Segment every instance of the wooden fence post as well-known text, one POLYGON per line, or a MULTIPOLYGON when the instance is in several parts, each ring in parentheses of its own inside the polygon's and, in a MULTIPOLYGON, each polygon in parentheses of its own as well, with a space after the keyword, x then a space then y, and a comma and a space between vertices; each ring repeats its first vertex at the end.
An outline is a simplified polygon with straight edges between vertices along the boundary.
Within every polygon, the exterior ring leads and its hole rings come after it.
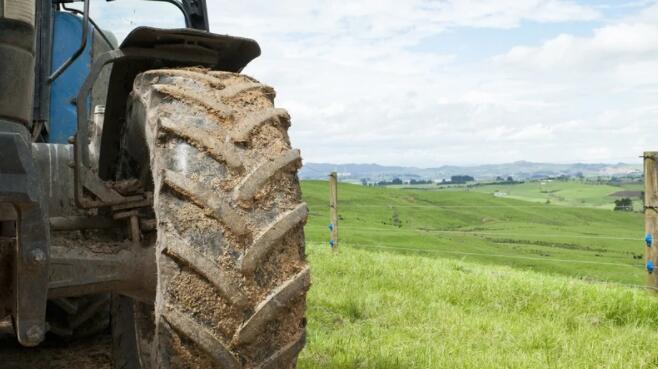
POLYGON ((658 270, 654 270, 658 261, 658 254, 655 250, 658 245, 656 241, 658 226, 658 182, 656 160, 657 152, 645 152, 643 157, 644 159, 644 207, 645 229, 645 245, 647 281, 648 287, 655 289, 658 285, 658 280, 656 277, 658 270))
POLYGON ((334 252, 338 251, 338 225, 337 202, 337 172, 331 172, 329 176, 330 214, 330 224, 331 238, 330 243, 334 252))

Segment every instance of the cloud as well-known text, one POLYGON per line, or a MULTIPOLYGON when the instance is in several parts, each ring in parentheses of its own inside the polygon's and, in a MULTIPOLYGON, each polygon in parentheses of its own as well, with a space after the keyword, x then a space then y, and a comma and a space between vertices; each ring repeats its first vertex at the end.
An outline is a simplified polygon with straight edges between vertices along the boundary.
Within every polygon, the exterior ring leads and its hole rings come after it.
POLYGON ((655 60, 658 49, 658 23, 651 24, 645 23, 618 23, 596 29, 592 37, 577 37, 566 34, 562 34, 545 42, 541 46, 535 47, 518 46, 513 48, 505 54, 494 58, 498 62, 505 63, 517 66, 542 69, 561 68, 589 68, 594 64, 613 66, 617 63, 647 59, 655 60))
MULTIPOLYGON (((591 35, 586 37, 562 34, 535 46, 518 46, 491 60, 500 72, 512 78, 526 81, 550 90, 552 85, 556 93, 545 92, 541 95, 542 101, 559 106, 560 112, 554 112, 553 138, 560 143, 561 153, 557 153, 557 158, 568 152, 574 160, 597 161, 637 161, 636 157, 643 151, 658 148, 650 130, 658 124, 658 111, 656 103, 658 94, 658 5, 653 5, 635 14, 616 20, 593 30, 591 35)), ((550 114, 551 108, 537 110, 539 114, 550 114)))
MULTIPOLYGON (((658 5, 641 1, 624 8, 624 17, 608 17, 621 3, 613 2, 595 7, 583 2, 551 0, 460 0, 444 1, 410 0, 305 1, 297 0, 233 2, 208 0, 212 32, 250 37, 260 42, 263 55, 248 66, 244 71, 277 88, 277 105, 288 109, 292 116, 291 138, 294 145, 301 148, 305 161, 328 162, 376 162, 384 164, 427 166, 523 160, 567 162, 636 160, 639 150, 650 149, 654 141, 641 133, 656 125, 658 94, 658 5), (467 43, 479 34, 485 35, 493 30, 504 31, 508 38, 523 40, 496 57, 481 56, 464 63, 459 46, 451 49, 429 41, 449 31, 462 41, 467 43), (591 32, 552 34, 546 39, 527 40, 528 24, 556 29, 563 23, 591 28, 591 32)), ((117 32, 129 26, 114 19, 117 32)), ((157 17, 160 24, 168 19, 157 17)))
MULTIPOLYGON (((491 76, 485 70, 491 63, 485 60, 479 65, 466 67, 459 64, 458 55, 430 50, 420 52, 413 49, 420 41, 451 29, 473 28, 482 29, 515 29, 527 21, 545 23, 589 21, 602 17, 598 10, 569 1, 535 0, 479 1, 472 0, 448 1, 304 1, 287 0, 280 2, 219 2, 209 4, 213 31, 252 37, 258 40, 263 50, 262 56, 244 71, 278 88, 278 105, 289 109, 293 117, 291 132, 293 143, 301 148, 306 161, 376 161, 388 164, 432 165, 447 163, 476 162, 495 158, 477 151, 489 148, 463 149, 459 145, 475 147, 493 137, 520 144, 547 136, 550 126, 533 117, 533 111, 551 104, 542 100, 540 91, 546 89, 529 87, 524 81, 507 77, 494 70, 491 76), (518 94, 524 88, 532 88, 537 92, 518 94)), ((504 158, 501 154, 496 160, 506 161, 520 159, 516 157, 504 158)))
POLYGON ((565 1, 538 0, 534 1, 501 1, 469 0, 463 1, 435 2, 432 8, 438 11, 440 19, 449 24, 458 26, 504 28, 517 27, 523 21, 550 22, 559 22, 593 20, 598 18, 602 15, 596 10, 592 8, 565 1))

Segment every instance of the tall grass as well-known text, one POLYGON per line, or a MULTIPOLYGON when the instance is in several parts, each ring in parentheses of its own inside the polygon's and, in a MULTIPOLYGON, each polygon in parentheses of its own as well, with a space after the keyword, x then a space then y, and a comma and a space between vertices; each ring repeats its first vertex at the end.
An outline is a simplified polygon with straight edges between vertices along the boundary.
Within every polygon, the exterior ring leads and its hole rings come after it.
POLYGON ((332 255, 326 245, 311 243, 307 248, 313 274, 313 282, 308 301, 308 344, 299 361, 299 368, 366 369, 461 368, 653 368, 658 366, 658 300, 648 292, 611 285, 593 284, 568 278, 509 268, 445 259, 371 252, 345 247, 336 255, 332 255))

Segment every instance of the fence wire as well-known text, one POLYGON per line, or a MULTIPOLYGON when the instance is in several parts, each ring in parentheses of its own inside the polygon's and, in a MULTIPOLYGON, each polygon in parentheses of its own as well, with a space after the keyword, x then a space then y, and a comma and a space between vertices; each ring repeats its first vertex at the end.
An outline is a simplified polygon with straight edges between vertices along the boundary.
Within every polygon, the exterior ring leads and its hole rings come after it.
POLYGON ((370 248, 398 250, 410 251, 424 253, 440 253, 457 255, 470 256, 495 257, 539 261, 546 261, 561 262, 581 264, 586 264, 608 266, 617 266, 635 268, 643 268, 644 266, 640 264, 631 264, 607 262, 601 262, 586 260, 579 260, 544 257, 523 256, 519 255, 494 254, 490 253, 467 252, 451 250, 433 249, 426 249, 407 247, 392 246, 380 244, 355 244, 357 245, 350 245, 355 248, 370 248))
MULTIPOLYGON (((626 241, 641 242, 645 239, 640 237, 585 234, 569 234, 538 231, 540 234, 533 234, 517 232, 499 232, 494 229, 481 231, 475 230, 454 230, 423 228, 410 228, 402 226, 380 227, 360 227, 353 225, 341 225, 340 230, 344 241, 346 233, 357 234, 361 231, 388 232, 398 233, 403 232, 412 232, 418 235, 430 235, 437 234, 483 237, 513 237, 515 241, 540 242, 546 239, 572 239, 595 240, 626 241)), ((543 256, 529 256, 453 250, 448 250, 436 248, 417 248, 404 245, 393 245, 378 243, 354 243, 342 241, 341 245, 359 249, 391 250, 424 254, 436 254, 470 256, 486 258, 496 258, 526 260, 541 262, 550 262, 625 268, 636 270, 642 270, 647 267, 643 263, 628 263, 608 261, 583 260, 543 256)), ((572 206, 568 208, 550 204, 540 204, 518 205, 512 204, 498 205, 494 204, 486 205, 418 204, 386 204, 388 205, 354 203, 349 199, 341 199, 339 209, 350 209, 354 211, 372 209, 442 209, 447 210, 470 209, 509 209, 513 210, 534 209, 547 209, 568 211, 572 209, 613 210, 611 209, 572 206)), ((614 285, 658 291, 657 287, 628 283, 597 280, 589 280, 585 282, 602 283, 608 285, 614 285)), ((633 206, 618 206, 614 209, 633 210, 633 206)))
MULTIPOLYGON (((362 204, 341 204, 342 206, 346 206, 349 208, 385 208, 389 209, 402 208, 426 208, 449 209, 472 208, 470 209, 487 208, 505 208, 509 209, 526 208, 543 208, 558 209, 562 208, 567 209, 581 209, 604 210, 613 210, 611 209, 580 206, 567 207, 565 206, 547 204, 539 205, 438 205, 428 204, 418 205, 410 204, 388 205, 362 204)), ((617 209, 635 209, 631 206, 616 206, 617 209)))
MULTIPOLYGON (((355 244, 343 242, 342 247, 348 247, 358 249, 398 250, 420 253, 439 253, 468 256, 476 256, 495 257, 521 259, 537 261, 551 261, 572 263, 591 264, 607 266, 611 266, 624 267, 638 269, 643 269, 644 265, 638 265, 618 263, 602 262, 579 260, 561 259, 555 258, 537 257, 484 253, 464 252, 448 250, 428 249, 411 248, 409 247, 389 246, 380 244, 355 244)), ((593 280, 578 280, 583 282, 593 284, 612 285, 633 288, 658 291, 658 287, 628 283, 591 279, 593 280)), ((308 244, 320 246, 322 244, 315 242, 311 242, 308 244)))
POLYGON ((587 235, 576 235, 552 233, 542 233, 541 236, 526 234, 522 233, 504 232, 457 230, 444 230, 417 228, 406 228, 402 227, 398 228, 370 227, 358 227, 342 226, 341 229, 347 231, 357 232, 361 230, 366 231, 391 232, 410 232, 423 233, 446 234, 466 235, 479 236, 503 236, 525 238, 529 238, 533 240, 540 241, 540 238, 573 238, 582 239, 628 241, 643 241, 643 238, 633 237, 627 237, 587 235))

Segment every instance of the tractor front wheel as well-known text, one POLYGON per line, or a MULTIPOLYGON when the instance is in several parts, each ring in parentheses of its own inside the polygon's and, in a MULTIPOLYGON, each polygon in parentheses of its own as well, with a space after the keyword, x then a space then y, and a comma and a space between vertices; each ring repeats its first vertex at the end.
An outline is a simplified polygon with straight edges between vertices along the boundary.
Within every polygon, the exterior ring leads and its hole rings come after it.
POLYGON ((131 157, 124 161, 139 169, 132 169, 153 189, 157 234, 153 235, 158 269, 156 299, 152 305, 121 296, 114 296, 112 312, 115 369, 242 368, 293 368, 305 341, 305 297, 310 284, 309 270, 305 260, 303 227, 309 211, 302 201, 297 171, 301 164, 300 151, 291 149, 287 131, 290 119, 286 111, 273 106, 274 90, 245 75, 189 68, 153 70, 142 73, 135 79, 127 110, 127 126, 140 127, 139 134, 124 138, 124 145, 133 145, 141 140, 143 148, 125 150, 129 152, 147 152, 147 158, 131 157))

